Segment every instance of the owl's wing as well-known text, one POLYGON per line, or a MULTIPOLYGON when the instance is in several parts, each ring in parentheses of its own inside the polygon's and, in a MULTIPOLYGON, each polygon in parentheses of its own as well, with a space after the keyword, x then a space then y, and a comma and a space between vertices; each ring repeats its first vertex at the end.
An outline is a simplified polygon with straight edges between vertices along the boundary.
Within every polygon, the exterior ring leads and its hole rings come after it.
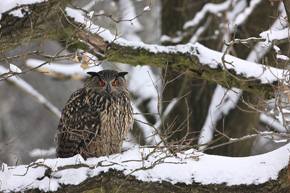
POLYGON ((96 110, 95 112, 89 107, 84 89, 79 89, 73 93, 62 112, 62 114, 57 130, 57 134, 56 141, 57 139, 57 144, 56 157, 69 157, 73 156, 77 154, 82 154, 82 151, 88 151, 87 147, 91 137, 92 138, 98 130, 100 121, 99 115, 96 110))

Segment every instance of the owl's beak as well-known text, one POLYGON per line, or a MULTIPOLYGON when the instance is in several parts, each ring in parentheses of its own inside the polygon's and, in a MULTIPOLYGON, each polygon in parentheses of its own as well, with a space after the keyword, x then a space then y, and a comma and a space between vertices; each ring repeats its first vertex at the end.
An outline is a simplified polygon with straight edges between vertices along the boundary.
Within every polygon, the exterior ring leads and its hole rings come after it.
POLYGON ((106 88, 107 92, 110 92, 111 90, 110 84, 109 86, 108 84, 106 88))

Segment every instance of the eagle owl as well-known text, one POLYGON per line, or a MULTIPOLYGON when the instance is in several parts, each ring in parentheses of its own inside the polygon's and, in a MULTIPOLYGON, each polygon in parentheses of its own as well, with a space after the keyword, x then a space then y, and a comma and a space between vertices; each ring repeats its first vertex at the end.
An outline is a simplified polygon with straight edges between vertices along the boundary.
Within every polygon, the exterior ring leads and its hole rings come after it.
POLYGON ((64 158, 73 156, 77 154, 81 154, 83 158, 87 159, 89 157, 98 157, 121 152, 122 144, 129 130, 133 124, 133 112, 130 101, 127 83, 124 77, 128 72, 119 72, 112 70, 105 70, 97 72, 88 72, 88 74, 92 76, 88 79, 83 88, 76 90, 71 96, 63 110, 57 130, 56 139, 57 146, 56 151, 56 157, 64 158))

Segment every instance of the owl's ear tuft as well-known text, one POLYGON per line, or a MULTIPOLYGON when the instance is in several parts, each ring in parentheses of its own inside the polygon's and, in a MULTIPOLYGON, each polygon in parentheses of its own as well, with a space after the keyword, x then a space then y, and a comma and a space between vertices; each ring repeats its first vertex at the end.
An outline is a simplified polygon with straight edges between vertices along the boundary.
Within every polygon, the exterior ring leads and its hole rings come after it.
POLYGON ((127 74, 129 73, 127 72, 120 72, 119 71, 118 76, 122 76, 123 77, 127 74))
POLYGON ((99 74, 96 72, 88 72, 86 73, 92 76, 92 77, 97 76, 99 77, 99 74))

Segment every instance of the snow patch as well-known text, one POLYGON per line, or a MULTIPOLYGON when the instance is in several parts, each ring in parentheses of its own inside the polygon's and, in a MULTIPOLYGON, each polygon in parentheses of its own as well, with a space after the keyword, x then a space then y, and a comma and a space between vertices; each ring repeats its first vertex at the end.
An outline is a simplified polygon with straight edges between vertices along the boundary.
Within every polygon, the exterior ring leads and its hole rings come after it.
POLYGON ((9 69, 11 72, 20 73, 23 71, 15 65, 11 64, 9 64, 9 69))
POLYGON ((245 8, 242 13, 241 13, 235 18, 234 23, 234 24, 239 25, 240 25, 245 22, 248 17, 250 16, 253 11, 259 4, 260 2, 261 4, 262 0, 253 0, 249 2, 251 3, 250 4, 249 7, 245 8))
POLYGON ((196 26, 205 16, 208 12, 211 13, 218 15, 218 13, 227 9, 228 9, 231 4, 231 0, 228 0, 220 4, 207 3, 205 6, 203 6, 202 10, 197 13, 192 20, 189 21, 184 24, 183 29, 185 30, 190 27, 196 26))
POLYGON ((261 33, 260 34, 261 37, 266 39, 270 42, 274 42, 272 41, 277 40, 287 39, 289 36, 289 28, 284 28, 286 29, 278 30, 268 30, 261 33))
POLYGON ((144 7, 143 11, 150 11, 150 7, 149 6, 145 6, 147 7, 144 7))
MULTIPOLYGON (((226 55, 225 60, 229 62, 233 62, 233 66, 228 64, 226 64, 227 69, 233 69, 235 70, 237 74, 242 75, 247 78, 256 78, 260 80, 262 84, 269 83, 271 83, 278 80, 279 79, 283 79, 283 76, 284 70, 279 69, 272 67, 267 67, 263 65, 248 61, 243 60, 230 55, 226 55)), ((218 65, 222 64, 222 60, 221 60, 223 53, 212 50, 200 44, 196 43, 194 44, 196 48, 198 51, 199 61, 204 64, 208 64, 211 68, 216 68, 219 66, 218 65)))
POLYGON ((15 17, 19 17, 20 18, 24 17, 27 13, 31 13, 30 12, 27 6, 20 8, 10 12, 9 14, 14 16, 15 17))
POLYGON ((0 2, 0 14, 12 9, 19 6, 24 5, 39 3, 46 1, 48 0, 20 0, 22 1, 17 0, 13 0, 5 1, 7 0, 3 0, 1 1, 0 2))

